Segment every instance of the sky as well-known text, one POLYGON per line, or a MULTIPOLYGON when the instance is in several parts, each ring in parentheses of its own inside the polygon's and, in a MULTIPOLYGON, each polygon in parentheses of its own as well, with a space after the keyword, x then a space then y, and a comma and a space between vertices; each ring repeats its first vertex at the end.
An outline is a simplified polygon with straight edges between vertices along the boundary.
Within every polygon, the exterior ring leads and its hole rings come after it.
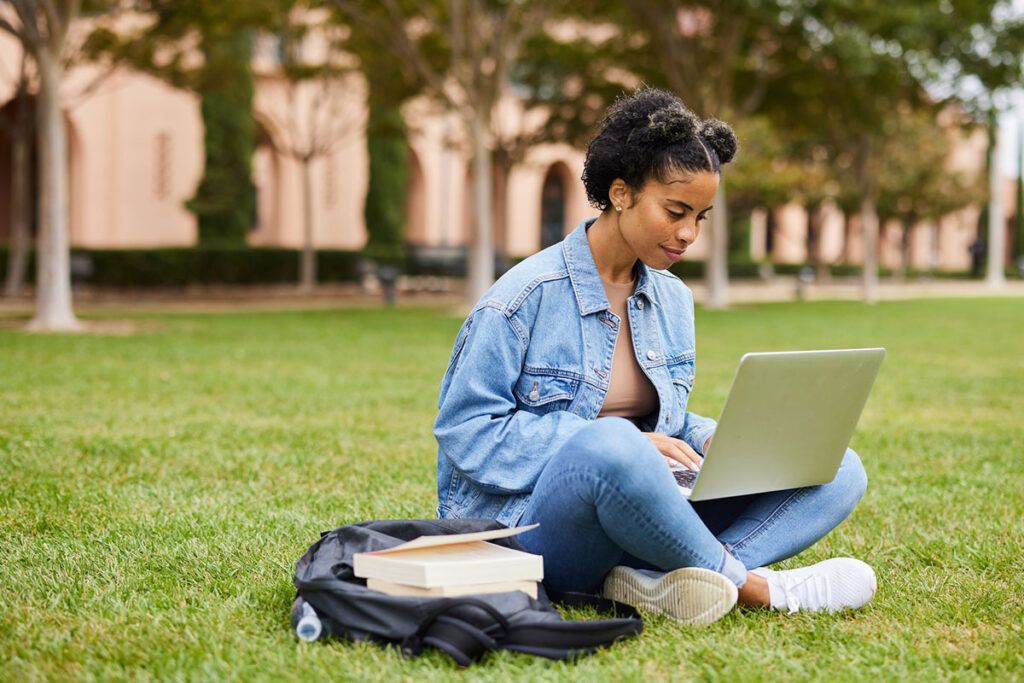
POLYGON ((1019 171, 1019 163, 1018 159, 1019 149, 1019 140, 1024 124, 1024 89, 1020 88, 1014 94, 1014 107, 1003 114, 999 117, 1000 135, 999 147, 1000 169, 1005 176, 1018 177, 1019 171))
MULTIPOLYGON (((999 149, 1000 168, 1003 174, 1012 177, 1018 177, 1020 172, 1018 159, 1019 141, 1024 125, 1024 86, 1017 88, 1011 97, 1012 106, 999 117, 1000 136, 999 149)), ((1024 14, 1024 0, 1012 0, 1011 5, 1017 14, 1024 14)))

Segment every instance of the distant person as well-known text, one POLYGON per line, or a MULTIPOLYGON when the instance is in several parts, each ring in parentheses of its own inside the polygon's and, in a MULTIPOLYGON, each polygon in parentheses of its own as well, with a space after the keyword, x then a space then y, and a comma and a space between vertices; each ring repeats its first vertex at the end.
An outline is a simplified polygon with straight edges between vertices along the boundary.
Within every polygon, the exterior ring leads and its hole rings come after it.
POLYGON ((982 274, 983 263, 987 248, 986 242, 984 238, 979 236, 969 245, 969 251, 971 258, 971 278, 980 278, 982 274))
POLYGON ((682 621, 705 623, 723 616, 736 603, 794 611, 831 611, 864 605, 876 591, 874 571, 858 559, 836 558, 798 569, 774 571, 767 566, 797 554, 823 537, 849 515, 865 490, 866 476, 858 455, 848 450, 834 481, 820 486, 693 503, 681 496, 669 468, 670 460, 696 470, 714 434, 716 422, 685 411, 694 376, 694 315, 691 291, 667 269, 694 243, 711 211, 723 164, 732 160, 738 145, 731 127, 715 119, 701 120, 670 93, 646 88, 613 104, 588 148, 582 180, 599 217, 584 221, 561 242, 526 259, 501 277, 476 305, 459 331, 441 387, 435 434, 439 445, 437 475, 439 517, 493 518, 510 526, 541 524, 519 537, 528 549, 543 556, 547 583, 559 590, 602 591, 612 598, 634 597, 682 621))

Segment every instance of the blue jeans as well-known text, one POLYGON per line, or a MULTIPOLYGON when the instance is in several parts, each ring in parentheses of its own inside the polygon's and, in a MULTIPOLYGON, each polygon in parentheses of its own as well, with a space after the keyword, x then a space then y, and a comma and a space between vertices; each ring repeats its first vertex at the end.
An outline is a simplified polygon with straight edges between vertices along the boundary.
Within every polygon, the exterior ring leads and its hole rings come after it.
POLYGON ((546 582, 558 590, 597 591, 610 568, 619 564, 670 570, 682 567, 701 567, 722 573, 740 587, 746 582, 746 569, 767 565, 799 553, 823 537, 850 514, 866 489, 866 475, 857 454, 848 450, 834 480, 824 485, 692 503, 680 495, 663 457, 651 441, 626 419, 603 417, 584 427, 554 455, 539 477, 519 525, 540 523, 540 527, 516 537, 532 552, 543 555, 546 582))

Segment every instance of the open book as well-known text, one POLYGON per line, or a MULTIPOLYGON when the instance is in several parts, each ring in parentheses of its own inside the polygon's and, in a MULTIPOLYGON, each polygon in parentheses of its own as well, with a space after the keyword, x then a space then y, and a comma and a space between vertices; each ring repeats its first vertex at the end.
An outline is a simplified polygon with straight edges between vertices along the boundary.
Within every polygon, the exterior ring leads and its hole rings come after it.
MULTIPOLYGON (((453 535, 424 536, 385 550, 356 554, 353 559, 353 571, 356 576, 370 580, 381 581, 424 589, 528 581, 536 582, 543 579, 543 560, 541 556, 489 543, 486 540, 511 536, 536 527, 532 526, 453 535)), ((474 592, 497 592, 492 590, 478 590, 474 592)))

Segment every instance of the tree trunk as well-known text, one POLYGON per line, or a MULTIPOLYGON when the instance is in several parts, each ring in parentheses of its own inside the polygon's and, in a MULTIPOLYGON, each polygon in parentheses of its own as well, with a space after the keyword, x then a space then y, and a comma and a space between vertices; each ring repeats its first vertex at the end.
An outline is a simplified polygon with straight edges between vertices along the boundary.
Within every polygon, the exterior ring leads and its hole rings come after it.
POLYGON ((990 156, 989 173, 990 197, 988 209, 988 251, 986 281, 989 288, 996 289, 1001 289, 1005 287, 1005 229, 1001 187, 1001 177, 999 171, 999 136, 998 125, 994 118, 990 124, 992 128, 990 140, 990 156))
POLYGON ((49 46, 40 46, 36 54, 39 81, 37 107, 37 127, 39 168, 37 272, 36 311, 27 328, 36 331, 69 331, 81 328, 72 310, 68 221, 68 150, 59 90, 62 74, 58 55, 51 52, 49 46))
POLYGON ((871 304, 876 303, 878 299, 878 246, 879 224, 873 191, 869 189, 862 194, 860 209, 862 226, 863 260, 863 297, 865 302, 871 304))
POLYGON ((316 270, 316 256, 313 243, 312 187, 311 168, 311 159, 301 158, 302 168, 303 220, 303 243, 300 264, 300 290, 305 293, 312 293, 315 287, 317 277, 316 270))
POLYGON ((29 139, 22 137, 16 137, 11 140, 12 174, 10 215, 12 230, 4 293, 8 297, 19 297, 23 287, 27 265, 28 248, 30 239, 29 230, 30 172, 29 139))
POLYGON ((903 282, 906 278, 910 264, 910 245, 913 228, 916 222, 911 219, 901 221, 900 230, 901 230, 900 239, 900 260, 899 265, 894 274, 894 279, 903 282))
POLYGON ((475 227, 468 265, 467 292, 468 302, 471 307, 480 299, 494 281, 494 260, 492 206, 492 177, 490 152, 488 148, 488 125, 477 117, 470 124, 473 148, 473 211, 475 227))
POLYGON ((725 308, 728 304, 728 220, 724 177, 720 181, 714 202, 715 209, 712 213, 710 236, 711 241, 706 266, 707 299, 705 303, 706 307, 712 309, 718 309, 725 308))
POLYGON ((809 257, 815 268, 815 280, 819 283, 827 282, 830 278, 830 271, 823 255, 823 242, 822 235, 824 219, 823 205, 821 203, 808 208, 808 230, 809 236, 808 243, 809 257))

